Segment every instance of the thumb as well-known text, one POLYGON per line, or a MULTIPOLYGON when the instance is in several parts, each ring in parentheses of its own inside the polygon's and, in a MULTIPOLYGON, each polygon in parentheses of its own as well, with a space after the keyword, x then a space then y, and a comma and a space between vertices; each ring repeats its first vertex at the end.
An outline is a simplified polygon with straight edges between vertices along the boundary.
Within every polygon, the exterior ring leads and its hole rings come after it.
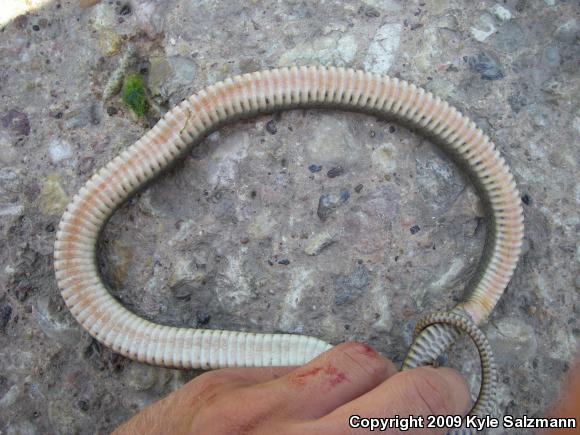
POLYGON ((464 415, 470 410, 470 399, 468 386, 466 381, 456 370, 444 367, 440 368, 426 367, 419 368, 398 373, 382 385, 383 393, 396 400, 390 404, 392 410, 396 410, 402 415, 464 415))
MULTIPOLYGON (((470 403, 468 387, 464 378, 455 370, 447 368, 422 367, 397 373, 369 392, 338 408, 318 421, 321 433, 345 433, 344 428, 350 416, 356 415, 366 417, 392 418, 396 416, 404 417, 411 416, 423 416, 423 427, 427 427, 427 415, 464 415, 468 412, 470 403)), ((445 433, 445 429, 421 429, 420 434, 440 434, 445 433)))

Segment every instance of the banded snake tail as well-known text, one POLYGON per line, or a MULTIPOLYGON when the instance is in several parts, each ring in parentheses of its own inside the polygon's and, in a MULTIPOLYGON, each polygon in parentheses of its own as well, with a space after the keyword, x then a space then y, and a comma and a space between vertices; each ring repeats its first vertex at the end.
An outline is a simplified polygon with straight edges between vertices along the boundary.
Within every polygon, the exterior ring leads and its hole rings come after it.
MULTIPOLYGON (((242 118, 294 108, 329 108, 360 112, 399 121, 429 138, 444 149, 471 177, 489 210, 491 223, 479 272, 467 299, 456 307, 452 316, 431 318, 433 324, 421 333, 408 352, 412 356, 423 350, 431 358, 435 357, 458 337, 457 327, 470 332, 487 318, 509 282, 518 261, 523 235, 523 215, 518 191, 506 163, 488 137, 466 117, 437 97, 403 80, 348 69, 331 67, 294 67, 253 73, 237 76, 211 86, 188 98, 171 110, 144 136, 92 176, 68 205, 59 224, 54 251, 54 263, 58 285, 69 310, 85 330, 106 346, 127 357, 152 364, 184 368, 214 368, 242 366, 295 365, 303 364, 332 346, 316 338, 289 334, 267 334, 179 328, 156 324, 139 317, 125 308, 108 292, 99 275, 96 258, 97 237, 114 210, 152 179, 157 176, 219 126, 242 118), (457 313, 462 313, 465 322, 457 320, 457 313)), ((429 362, 420 357, 420 365, 429 362)))

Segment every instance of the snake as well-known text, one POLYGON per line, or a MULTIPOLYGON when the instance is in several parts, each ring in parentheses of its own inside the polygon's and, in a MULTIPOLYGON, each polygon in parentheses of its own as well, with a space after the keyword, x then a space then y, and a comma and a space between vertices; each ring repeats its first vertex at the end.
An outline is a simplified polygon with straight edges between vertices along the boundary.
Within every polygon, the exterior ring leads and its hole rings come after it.
POLYGON ((154 323, 135 314, 126 308, 109 292, 98 271, 97 244, 100 233, 116 209, 188 153, 191 148, 223 125, 259 115, 294 109, 326 109, 359 112, 401 124, 436 144, 465 172, 476 188, 486 210, 489 221, 482 257, 464 299, 447 312, 430 314, 418 323, 413 341, 401 368, 408 369, 431 363, 465 332, 479 349, 482 374, 481 389, 471 413, 490 412, 495 392, 495 367, 490 347, 479 327, 489 316, 513 275, 520 255, 524 232, 521 200, 516 184, 507 164, 490 138, 467 117, 443 100, 420 87, 401 79, 348 68, 329 66, 294 66, 239 75, 211 85, 187 98, 170 110, 143 136, 92 175, 68 204, 59 223, 54 248, 54 266, 57 283, 66 305, 74 317, 89 334, 105 346, 130 359, 165 367, 213 369, 229 367, 268 366, 292 366, 304 364, 333 346, 319 338, 293 334, 263 333, 175 327, 154 323))

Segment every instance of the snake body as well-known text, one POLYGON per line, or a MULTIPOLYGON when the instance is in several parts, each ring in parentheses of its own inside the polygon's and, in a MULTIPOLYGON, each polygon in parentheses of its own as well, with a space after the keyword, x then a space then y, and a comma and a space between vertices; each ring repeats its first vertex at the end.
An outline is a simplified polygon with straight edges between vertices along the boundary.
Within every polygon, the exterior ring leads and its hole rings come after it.
MULTIPOLYGON (((405 81, 355 70, 331 67, 294 67, 258 72, 234 77, 210 86, 186 99, 170 111, 144 136, 93 175, 68 205, 59 224, 54 251, 54 263, 58 285, 68 308, 84 329, 106 346, 127 357, 151 364, 185 368, 217 368, 239 366, 295 365, 303 364, 332 346, 316 338, 290 334, 267 334, 171 327, 150 322, 130 312, 111 296, 99 276, 96 258, 96 244, 100 232, 116 208, 182 156, 195 144, 222 125, 242 118, 294 108, 328 108, 361 112, 403 123, 438 144, 472 179, 489 211, 491 222, 481 263, 467 299, 456 306, 453 312, 459 313, 473 325, 481 324, 493 309, 513 274, 520 252, 523 235, 523 217, 518 190, 505 162, 488 137, 472 122, 447 103, 418 87, 405 81)), ((407 366, 419 365, 443 350, 457 338, 459 323, 428 325, 410 349, 407 366), (432 328, 440 328, 435 335, 432 328)))

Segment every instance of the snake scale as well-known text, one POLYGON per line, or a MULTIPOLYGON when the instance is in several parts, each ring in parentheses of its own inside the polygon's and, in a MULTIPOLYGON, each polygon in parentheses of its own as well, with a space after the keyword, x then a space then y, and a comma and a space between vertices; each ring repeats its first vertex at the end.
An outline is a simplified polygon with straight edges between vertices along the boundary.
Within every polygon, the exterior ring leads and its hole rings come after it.
POLYGON ((195 144, 224 124, 255 115, 298 108, 326 108, 360 112, 399 122, 427 137, 442 148, 469 176, 477 188, 488 210, 490 221, 483 257, 467 298, 448 313, 430 315, 420 325, 402 368, 410 368, 430 363, 465 331, 481 350, 482 384, 479 399, 471 412, 488 411, 494 394, 490 379, 495 376, 491 353, 483 335, 477 328, 490 314, 511 278, 519 257, 523 236, 523 214, 518 190, 505 162, 489 138, 471 121, 447 103, 418 87, 405 81, 356 70, 332 67, 293 67, 252 73, 234 77, 210 86, 186 99, 167 113, 140 139, 93 175, 68 205, 59 224, 54 251, 54 264, 58 285, 68 308, 83 328, 104 345, 129 358, 155 365, 184 368, 214 368, 248 366, 301 365, 332 346, 316 338, 290 334, 268 334, 170 327, 148 321, 127 310, 108 291, 102 281, 97 267, 96 248, 98 236, 111 215, 121 204, 187 152, 195 144))

